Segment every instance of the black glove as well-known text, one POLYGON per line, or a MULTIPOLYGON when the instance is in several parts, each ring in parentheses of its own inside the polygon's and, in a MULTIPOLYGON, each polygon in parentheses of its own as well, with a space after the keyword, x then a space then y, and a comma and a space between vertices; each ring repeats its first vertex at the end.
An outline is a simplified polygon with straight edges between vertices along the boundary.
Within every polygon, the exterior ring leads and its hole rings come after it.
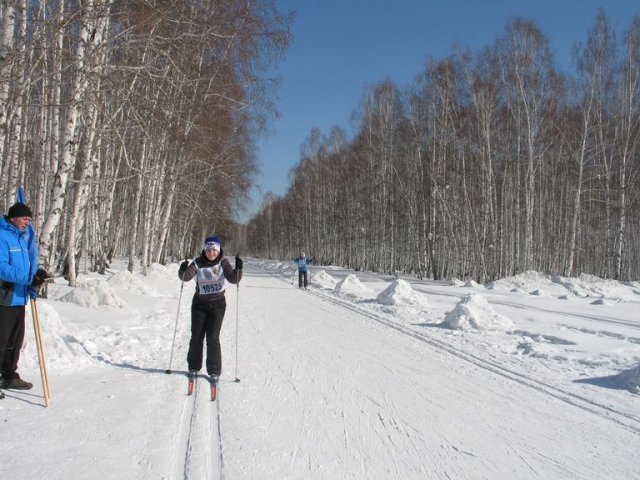
POLYGON ((180 264, 179 271, 180 273, 184 273, 188 268, 189 264, 189 261, 188 260, 184 260, 181 265, 180 264))
POLYGON ((50 276, 44 269, 38 269, 35 274, 31 284, 32 287, 37 288, 41 286, 46 280, 46 279, 51 277, 50 276))
POLYGON ((242 270, 243 268, 243 260, 238 256, 240 255, 236 255, 235 258, 235 269, 238 270, 242 270))

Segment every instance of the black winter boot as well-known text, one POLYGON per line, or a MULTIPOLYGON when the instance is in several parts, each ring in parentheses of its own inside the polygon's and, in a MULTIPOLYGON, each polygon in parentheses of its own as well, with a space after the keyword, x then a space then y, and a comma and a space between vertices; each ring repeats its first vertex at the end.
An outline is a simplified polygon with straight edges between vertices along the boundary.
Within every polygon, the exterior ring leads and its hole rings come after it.
POLYGON ((1 388, 5 389, 22 390, 28 390, 32 388, 33 384, 29 382, 23 381, 17 373, 11 378, 7 379, 5 378, 2 383, 1 388))

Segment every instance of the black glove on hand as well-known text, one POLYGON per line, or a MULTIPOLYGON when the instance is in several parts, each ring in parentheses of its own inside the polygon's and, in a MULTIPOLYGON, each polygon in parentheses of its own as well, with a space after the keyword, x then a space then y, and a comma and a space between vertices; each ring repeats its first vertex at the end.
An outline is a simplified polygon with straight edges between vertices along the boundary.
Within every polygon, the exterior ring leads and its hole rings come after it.
POLYGON ((236 255, 235 258, 235 269, 238 270, 242 270, 243 268, 243 260, 238 256, 240 255, 236 255))
POLYGON ((183 261, 179 268, 179 272, 183 273, 184 272, 188 269, 189 263, 189 262, 190 261, 187 260, 183 261))
POLYGON ((31 285, 32 287, 37 288, 41 286, 46 280, 46 279, 50 277, 44 269, 38 269, 35 274, 31 285))

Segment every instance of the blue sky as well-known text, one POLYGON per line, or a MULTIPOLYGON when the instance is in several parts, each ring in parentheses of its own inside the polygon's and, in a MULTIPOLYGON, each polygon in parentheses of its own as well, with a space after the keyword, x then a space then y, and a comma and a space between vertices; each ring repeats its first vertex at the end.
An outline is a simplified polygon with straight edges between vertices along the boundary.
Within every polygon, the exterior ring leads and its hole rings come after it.
POLYGON ((276 0, 281 11, 298 11, 292 28, 293 42, 274 74, 280 77, 282 82, 278 91, 280 118, 272 123, 272 135, 258 142, 257 160, 262 173, 257 179, 258 187, 253 193, 249 217, 260 207, 263 194, 269 191, 284 196, 289 185, 289 171, 299 160, 300 148, 313 128, 319 128, 323 134, 328 134, 333 126, 340 126, 351 133, 351 115, 358 106, 365 87, 389 78, 400 86, 409 85, 430 59, 441 59, 451 54, 456 45, 476 51, 492 44, 503 33, 508 20, 518 16, 535 21, 550 41, 557 68, 567 73, 572 67, 572 51, 576 43, 584 42, 600 7, 610 17, 619 40, 630 25, 633 15, 640 14, 640 0, 346 0, 276 0))

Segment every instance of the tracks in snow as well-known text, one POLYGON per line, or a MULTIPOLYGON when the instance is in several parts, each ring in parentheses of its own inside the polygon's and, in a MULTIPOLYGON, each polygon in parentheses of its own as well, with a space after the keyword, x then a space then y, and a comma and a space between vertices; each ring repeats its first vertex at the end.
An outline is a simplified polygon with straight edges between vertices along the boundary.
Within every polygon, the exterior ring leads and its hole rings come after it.
POLYGON ((173 479, 178 480, 216 480, 224 478, 223 460, 220 430, 220 415, 219 411, 220 391, 216 401, 210 401, 208 383, 202 376, 196 379, 196 383, 193 394, 185 397, 182 413, 180 428, 178 433, 176 458, 174 462, 174 472, 173 479))
POLYGON ((555 398, 561 401, 615 423, 636 434, 640 434, 640 417, 619 411, 606 405, 582 396, 508 368, 496 361, 478 356, 396 322, 361 307, 356 304, 328 294, 314 290, 307 290, 307 293, 315 296, 333 305, 339 306, 399 332, 470 363, 477 367, 488 371, 555 398))

